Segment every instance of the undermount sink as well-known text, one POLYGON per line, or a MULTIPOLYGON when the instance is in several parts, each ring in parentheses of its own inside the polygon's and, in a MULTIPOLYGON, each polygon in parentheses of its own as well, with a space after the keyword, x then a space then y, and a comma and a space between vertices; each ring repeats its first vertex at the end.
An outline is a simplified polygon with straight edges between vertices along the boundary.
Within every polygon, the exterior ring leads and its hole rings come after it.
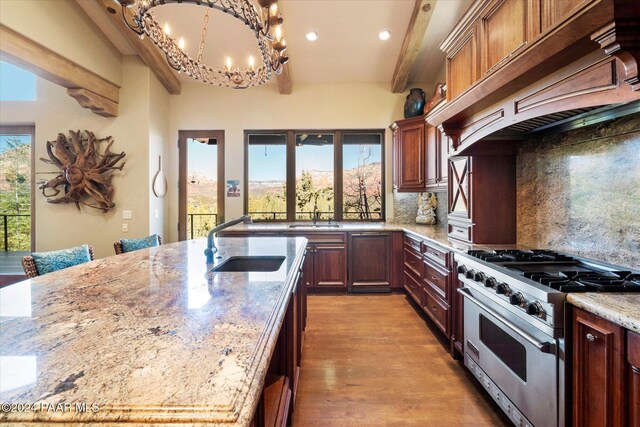
POLYGON ((289 228, 338 228, 341 226, 338 224, 293 224, 289 225, 289 228))
POLYGON ((222 262, 211 270, 214 272, 271 272, 279 270, 286 256, 232 256, 222 262))

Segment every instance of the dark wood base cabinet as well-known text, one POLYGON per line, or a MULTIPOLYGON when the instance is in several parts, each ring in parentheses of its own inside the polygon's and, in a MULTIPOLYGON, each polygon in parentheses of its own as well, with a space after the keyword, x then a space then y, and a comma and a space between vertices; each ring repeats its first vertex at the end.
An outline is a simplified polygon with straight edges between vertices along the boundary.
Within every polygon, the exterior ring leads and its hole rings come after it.
POLYGON ((404 245, 404 288, 408 295, 420 306, 422 310, 434 323, 437 328, 441 330, 447 339, 451 339, 453 314, 451 309, 453 296, 451 288, 452 275, 450 267, 453 259, 451 252, 428 241, 423 241, 412 235, 405 234, 404 245))
POLYGON ((640 420, 638 416, 640 411, 640 336, 622 327, 578 308, 574 308, 573 313, 573 424, 577 427, 587 426, 600 427, 620 427, 627 426, 640 427, 640 420))
POLYGON ((387 292, 391 291, 392 255, 391 233, 369 232, 362 232, 360 233, 349 233, 349 263, 348 267, 349 287, 349 292, 387 292))

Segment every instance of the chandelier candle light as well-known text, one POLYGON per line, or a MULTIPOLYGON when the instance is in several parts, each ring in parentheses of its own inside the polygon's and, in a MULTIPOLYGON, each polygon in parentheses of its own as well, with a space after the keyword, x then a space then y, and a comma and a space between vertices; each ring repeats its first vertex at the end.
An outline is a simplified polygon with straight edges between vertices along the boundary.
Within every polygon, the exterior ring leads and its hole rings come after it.
POLYGON ((127 26, 142 38, 148 37, 165 53, 168 64, 179 72, 184 72, 195 79, 209 84, 238 89, 242 89, 262 84, 268 81, 273 73, 281 74, 283 65, 290 59, 285 55, 286 43, 282 31, 283 20, 279 12, 276 0, 257 0, 259 8, 250 0, 115 0, 122 8, 122 16, 127 26), (210 8, 230 15, 244 23, 254 33, 262 58, 262 64, 256 67, 253 56, 249 56, 249 67, 243 70, 232 65, 231 58, 227 56, 224 70, 203 64, 202 60, 210 8), (177 41, 171 37, 169 24, 161 26, 150 12, 155 8, 169 3, 193 4, 207 8, 202 29, 197 60, 193 59, 184 51, 185 43, 183 37, 177 41), (132 18, 128 19, 127 7, 135 10, 132 18))

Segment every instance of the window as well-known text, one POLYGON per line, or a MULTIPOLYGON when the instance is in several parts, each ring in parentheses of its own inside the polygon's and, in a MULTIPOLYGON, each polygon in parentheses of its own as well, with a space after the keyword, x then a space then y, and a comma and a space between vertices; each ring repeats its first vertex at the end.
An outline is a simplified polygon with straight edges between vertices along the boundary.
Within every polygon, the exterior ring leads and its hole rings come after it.
POLYGON ((245 211, 256 221, 309 221, 315 218, 322 220, 344 220, 371 221, 384 220, 384 131, 337 130, 333 131, 245 131, 245 153, 246 159, 245 180, 248 184, 245 196, 245 211))
POLYGON ((0 264, 0 273, 9 274, 22 274, 22 268, 20 262, 22 256, 33 250, 35 242, 34 230, 35 218, 35 207, 32 202, 34 194, 33 177, 33 152, 32 148, 35 130, 33 126, 0 126, 0 249, 6 256, 6 262, 0 264))
POLYGON ((383 219, 383 197, 382 178, 383 174, 382 163, 382 151, 381 134, 372 133, 344 134, 343 139, 343 219, 364 220, 383 219))
POLYGON ((335 218, 334 211, 334 135, 320 133, 316 134, 298 133, 295 137, 295 148, 296 156, 295 160, 296 172, 295 180, 296 210, 295 216, 296 220, 310 220, 314 218, 326 220, 335 218))
POLYGON ((0 101, 32 101, 36 100, 36 82, 35 75, 20 68, 4 62, 0 62, 0 101))
POLYGON ((224 211, 224 131, 179 131, 179 174, 180 178, 179 197, 179 240, 199 238, 207 236, 209 230, 223 220, 224 211))
POLYGON ((286 186, 287 160, 287 134, 275 134, 256 134, 248 135, 247 156, 247 164, 248 176, 246 181, 248 185, 247 196, 247 212, 256 220, 287 220, 287 190, 286 186))

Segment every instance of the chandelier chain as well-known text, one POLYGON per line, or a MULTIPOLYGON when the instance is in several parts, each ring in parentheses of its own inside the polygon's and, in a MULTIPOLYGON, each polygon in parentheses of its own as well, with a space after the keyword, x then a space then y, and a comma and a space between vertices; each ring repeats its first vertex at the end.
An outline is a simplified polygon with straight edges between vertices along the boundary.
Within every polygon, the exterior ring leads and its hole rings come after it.
POLYGON ((209 20, 209 12, 208 8, 205 12, 203 26, 201 30, 201 34, 198 53, 197 60, 198 62, 202 62, 202 57, 205 45, 205 41, 207 33, 207 28, 209 20))

